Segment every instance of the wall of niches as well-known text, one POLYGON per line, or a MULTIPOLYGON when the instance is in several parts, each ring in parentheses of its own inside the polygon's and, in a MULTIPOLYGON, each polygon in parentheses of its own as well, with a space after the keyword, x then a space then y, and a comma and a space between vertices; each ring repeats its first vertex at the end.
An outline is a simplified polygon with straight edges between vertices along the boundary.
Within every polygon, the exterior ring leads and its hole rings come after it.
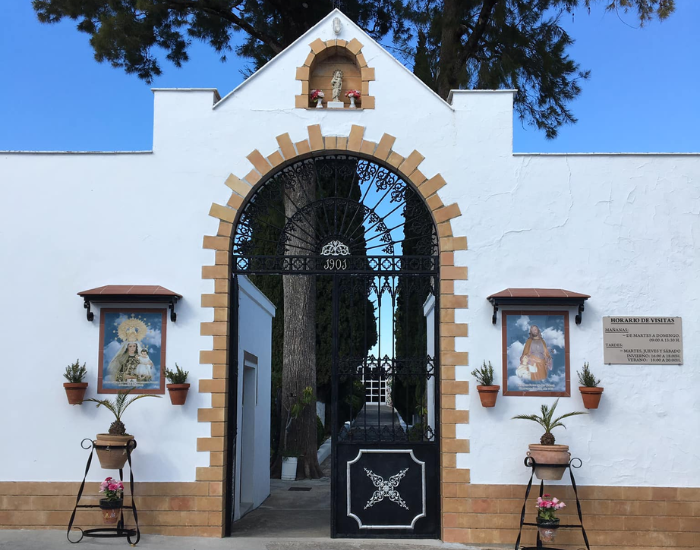
POLYGON ((344 40, 333 40, 323 41, 318 39, 310 44, 311 51, 301 67, 297 67, 296 80, 301 81, 302 86, 301 95, 296 95, 295 108, 310 108, 315 107, 310 97, 311 91, 315 89, 324 90, 324 104, 332 98, 331 80, 335 69, 343 70, 343 81, 340 99, 343 101, 345 109, 349 107, 350 101, 344 94, 349 90, 359 90, 362 98, 356 103, 358 108, 375 109, 375 98, 369 95, 370 82, 375 79, 375 70, 368 66, 365 58, 361 51, 363 46, 356 38, 348 42, 344 40))

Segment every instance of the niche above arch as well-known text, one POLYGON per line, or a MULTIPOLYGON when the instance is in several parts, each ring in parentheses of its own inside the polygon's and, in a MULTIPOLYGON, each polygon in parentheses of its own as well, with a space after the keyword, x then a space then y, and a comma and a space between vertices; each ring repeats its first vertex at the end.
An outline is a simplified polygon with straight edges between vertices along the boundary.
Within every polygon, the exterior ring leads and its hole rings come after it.
POLYGON ((361 98, 358 102, 358 108, 365 109, 375 109, 375 98, 369 95, 369 83, 375 80, 375 73, 374 68, 369 68, 362 52, 363 45, 354 37, 350 42, 343 40, 332 40, 324 41, 317 39, 310 44, 311 51, 308 55, 303 65, 296 70, 296 80, 301 81, 302 86, 301 95, 295 96, 295 108, 313 108, 316 104, 310 98, 311 90, 320 89, 324 92, 324 104, 332 98, 332 87, 330 83, 335 69, 343 70, 343 79, 340 99, 344 102, 344 109, 348 109, 350 101, 344 94, 349 90, 360 90, 361 98))

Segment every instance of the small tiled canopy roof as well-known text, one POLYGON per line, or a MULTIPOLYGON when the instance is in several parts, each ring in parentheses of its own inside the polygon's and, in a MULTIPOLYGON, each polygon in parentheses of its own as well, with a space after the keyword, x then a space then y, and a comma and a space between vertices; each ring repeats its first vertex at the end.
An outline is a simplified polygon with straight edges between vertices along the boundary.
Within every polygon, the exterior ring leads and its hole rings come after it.
POLYGON ((491 295, 487 298, 491 301, 492 298, 560 298, 565 299, 570 298, 587 299, 591 297, 588 295, 561 289, 550 289, 528 288, 508 288, 491 295))
POLYGON ((90 302, 101 303, 111 302, 112 303, 132 303, 136 302, 141 303, 168 303, 171 311, 171 319, 174 323, 177 317, 174 308, 177 302, 182 296, 170 290, 158 285, 107 285, 79 292, 78 295, 84 299, 84 306, 87 311, 87 317, 88 321, 93 321, 94 315, 90 309, 90 302))
POLYGON ((580 324, 584 307, 584 301, 591 297, 588 295, 561 289, 523 288, 508 288, 491 295, 487 298, 494 307, 492 322, 496 324, 497 313, 499 306, 509 306, 513 305, 532 306, 540 305, 547 306, 578 306, 578 313, 575 318, 576 324, 580 324))
POLYGON ((182 296, 161 286, 153 285, 106 285, 77 293, 83 297, 88 296, 92 297, 101 296, 128 296, 132 297, 139 296, 167 296, 181 298, 182 296))

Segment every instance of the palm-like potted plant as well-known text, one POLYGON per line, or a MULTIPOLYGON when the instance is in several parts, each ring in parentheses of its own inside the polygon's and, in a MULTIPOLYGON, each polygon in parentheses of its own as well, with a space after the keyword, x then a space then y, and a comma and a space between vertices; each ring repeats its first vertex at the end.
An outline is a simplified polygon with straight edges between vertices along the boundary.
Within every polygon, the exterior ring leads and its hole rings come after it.
POLYGON ((79 360, 76 360, 76 362, 66 367, 65 373, 63 375, 68 382, 64 383, 63 385, 65 389, 69 404, 74 405, 79 405, 83 402, 88 383, 83 381, 87 373, 86 364, 80 365, 79 360))
POLYGON ((582 372, 577 371, 580 385, 579 389, 582 395, 584 406, 587 409, 597 409, 601 399, 604 388, 599 387, 601 380, 596 378, 590 371, 588 363, 584 363, 582 372))
POLYGON ((182 369, 175 363, 176 368, 175 372, 166 368, 165 375, 169 383, 167 385, 172 405, 183 405, 185 404, 190 384, 186 383, 189 372, 182 369))
POLYGON ((147 397, 161 397, 157 395, 147 394, 139 395, 126 400, 134 388, 124 391, 120 391, 114 400, 106 399, 99 400, 92 398, 85 400, 97 403, 97 407, 103 406, 115 415, 115 420, 110 426, 108 433, 99 433, 94 443, 98 446, 104 446, 105 448, 95 448, 103 469, 122 469, 127 459, 127 447, 134 436, 126 433, 125 426, 121 419, 126 410, 134 401, 147 397))
POLYGON ((570 460, 569 446, 565 445, 555 445, 555 436, 551 433, 554 428, 560 427, 567 428, 561 421, 572 416, 589 414, 585 412, 574 411, 555 418, 554 415, 559 399, 557 399, 551 408, 543 403, 540 415, 517 415, 512 418, 534 421, 544 428, 545 432, 540 439, 540 444, 530 444, 528 455, 535 463, 535 475, 542 480, 560 480, 563 476, 565 468, 557 465, 567 465, 570 460))
POLYGON ((473 370, 471 374, 476 378, 478 385, 476 386, 478 391, 482 406, 488 408, 494 407, 496 402, 500 386, 493 384, 494 378, 494 370, 489 360, 488 364, 484 361, 480 369, 473 370))

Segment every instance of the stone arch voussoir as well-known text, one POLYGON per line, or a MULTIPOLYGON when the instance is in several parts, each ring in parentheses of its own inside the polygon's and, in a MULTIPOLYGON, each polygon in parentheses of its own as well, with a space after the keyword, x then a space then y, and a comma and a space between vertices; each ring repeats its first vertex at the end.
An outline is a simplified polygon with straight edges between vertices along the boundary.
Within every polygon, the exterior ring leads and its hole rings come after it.
MULTIPOLYGON (((415 150, 404 156, 393 149, 396 137, 385 133, 377 143, 364 139, 365 127, 353 125, 348 136, 324 136, 319 124, 308 126, 308 138, 294 143, 288 133, 277 136, 278 149, 266 156, 256 149, 247 156, 253 168, 243 179, 231 174, 224 183, 232 192, 226 205, 212 204, 209 215, 219 220, 217 235, 204 236, 203 247, 215 251, 215 264, 202 266, 202 278, 214 280, 214 294, 202 294, 201 307, 214 309, 214 321, 201 323, 201 335, 212 336, 212 348, 200 351, 200 364, 212 364, 212 378, 199 380, 199 392, 212 394, 212 407, 198 409, 198 420, 211 425, 211 437, 197 439, 197 451, 209 452, 210 466, 197 469, 197 481, 210 481, 210 490, 213 494, 224 495, 228 372, 228 355, 236 350, 228 350, 229 310, 232 238, 237 214, 256 184, 269 172, 283 163, 313 152, 328 150, 357 152, 390 165, 420 192, 431 211, 438 229, 440 257, 440 298, 438 314, 440 318, 440 348, 441 442, 441 494, 443 498, 456 494, 460 484, 469 483, 469 469, 457 469, 457 454, 469 452, 469 440, 457 438, 457 425, 469 423, 469 411, 456 409, 456 397, 469 394, 469 382, 457 379, 456 368, 468 366, 468 352, 456 351, 456 338, 468 337, 468 325, 455 321, 455 310, 468 307, 468 296, 455 292, 455 281, 467 280, 467 266, 455 266, 454 252, 467 250, 467 237, 454 235, 451 221, 462 214, 457 203, 444 205, 439 192, 447 183, 439 173, 428 178, 419 168, 425 156, 415 150)), ((222 512, 220 527, 224 525, 222 512)))

